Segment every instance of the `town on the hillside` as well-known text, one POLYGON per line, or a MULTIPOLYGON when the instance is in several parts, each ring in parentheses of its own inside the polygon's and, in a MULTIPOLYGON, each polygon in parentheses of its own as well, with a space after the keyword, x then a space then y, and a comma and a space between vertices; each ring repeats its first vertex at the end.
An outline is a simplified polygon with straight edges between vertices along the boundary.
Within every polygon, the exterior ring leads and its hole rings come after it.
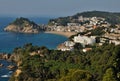
POLYGON ((74 49, 75 44, 80 43, 83 48, 83 52, 86 52, 93 49, 90 46, 88 49, 87 45, 92 46, 96 44, 100 46, 104 44, 105 43, 114 43, 116 45, 120 44, 120 25, 118 24, 114 24, 114 25, 106 21, 106 19, 101 17, 86 17, 80 16, 76 19, 72 19, 72 21, 77 21, 73 23, 70 23, 72 22, 66 24, 65 26, 59 25, 59 23, 56 23, 54 20, 50 23, 52 23, 52 26, 48 26, 46 30, 46 31, 50 31, 65 32, 71 32, 80 33, 78 34, 74 35, 71 39, 71 40, 66 41, 63 43, 59 45, 58 45, 57 49, 60 50, 65 51, 67 51, 65 50, 70 51, 74 49), (104 32, 104 33, 97 35, 99 34, 96 34, 100 32, 104 32), (81 35, 82 34, 79 34, 85 32, 87 33, 85 33, 81 35), (96 32, 93 34, 91 33, 96 32))

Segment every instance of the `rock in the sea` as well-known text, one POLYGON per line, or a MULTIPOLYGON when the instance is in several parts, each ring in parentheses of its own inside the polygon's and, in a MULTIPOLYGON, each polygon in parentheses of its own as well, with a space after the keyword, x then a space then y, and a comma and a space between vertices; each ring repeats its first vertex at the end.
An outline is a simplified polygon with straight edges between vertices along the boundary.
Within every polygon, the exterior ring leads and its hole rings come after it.
POLYGON ((9 65, 8 67, 7 65, 7 69, 12 70, 13 70, 17 67, 13 65, 9 65))
POLYGON ((0 67, 3 67, 4 65, 0 63, 0 67))
POLYGON ((9 59, 11 55, 10 54, 2 53, 0 55, 0 59, 4 60, 2 59, 6 60, 10 60, 9 59))
POLYGON ((20 17, 22 18, 18 18, 13 22, 8 25, 8 26, 3 29, 6 31, 14 32, 27 33, 37 33, 41 31, 42 31, 41 27, 33 22, 27 19, 28 18, 24 18, 20 17))

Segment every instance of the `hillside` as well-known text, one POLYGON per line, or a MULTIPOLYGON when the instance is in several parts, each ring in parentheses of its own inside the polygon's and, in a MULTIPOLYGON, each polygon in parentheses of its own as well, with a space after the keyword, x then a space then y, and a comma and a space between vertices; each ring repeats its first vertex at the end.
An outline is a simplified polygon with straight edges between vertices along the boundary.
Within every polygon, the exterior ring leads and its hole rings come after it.
POLYGON ((55 19, 51 19, 48 24, 51 25, 52 25, 53 22, 58 23, 58 25, 67 25, 67 23, 81 23, 75 19, 77 19, 81 16, 86 17, 100 17, 105 18, 106 21, 112 24, 119 24, 120 22, 120 13, 104 12, 102 11, 88 11, 86 12, 78 13, 72 16, 64 17, 60 17, 55 19))
POLYGON ((10 81, 120 81, 120 54, 120 45, 116 46, 113 44, 107 44, 103 46, 94 48, 92 49, 94 50, 84 53, 80 50, 77 50, 77 49, 73 51, 72 52, 68 51, 63 52, 58 50, 50 50, 44 47, 32 46, 32 44, 27 44, 23 46, 23 48, 20 47, 15 49, 11 57, 11 59, 17 62, 18 68, 15 73, 14 73, 10 79, 10 81))
POLYGON ((40 26, 39 26, 32 21, 30 21, 30 20, 26 18, 21 17, 19 18, 18 18, 7 26, 7 27, 4 28, 5 31, 17 32, 24 33, 37 33, 41 31, 41 30, 40 26))

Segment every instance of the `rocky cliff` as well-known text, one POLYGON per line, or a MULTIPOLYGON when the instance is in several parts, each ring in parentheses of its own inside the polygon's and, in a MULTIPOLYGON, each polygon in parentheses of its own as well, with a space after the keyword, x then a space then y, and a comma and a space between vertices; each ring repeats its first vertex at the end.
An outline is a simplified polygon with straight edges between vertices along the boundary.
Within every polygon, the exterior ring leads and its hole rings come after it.
POLYGON ((11 54, 4 53, 0 53, 0 60, 9 60, 9 59, 11 56, 11 54))
POLYGON ((26 18, 21 17, 19 18, 18 18, 7 26, 7 27, 4 28, 5 31, 15 32, 26 33, 40 33, 38 32, 42 31, 41 27, 36 24, 32 21, 30 21, 30 20, 26 18))

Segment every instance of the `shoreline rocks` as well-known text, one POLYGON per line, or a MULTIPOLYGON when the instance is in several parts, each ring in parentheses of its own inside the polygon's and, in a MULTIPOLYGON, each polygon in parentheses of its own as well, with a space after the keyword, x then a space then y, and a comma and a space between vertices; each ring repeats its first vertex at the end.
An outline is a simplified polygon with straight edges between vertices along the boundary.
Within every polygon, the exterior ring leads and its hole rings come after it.
MULTIPOLYGON (((4 53, 0 53, 0 60, 4 60, 9 62, 13 62, 13 63, 6 66, 6 64, 4 68, 7 68, 9 70, 13 70, 17 69, 17 65, 15 63, 17 62, 15 62, 13 58, 12 60, 13 56, 15 58, 15 56, 11 54, 4 53)), ((5 65, 2 63, 0 63, 0 67, 3 67, 5 65)))
POLYGON ((3 67, 4 66, 1 62, 0 65, 0 67, 3 67))
POLYGON ((4 53, 0 53, 0 60, 9 60, 9 59, 11 56, 11 54, 4 53))
POLYGON ((17 67, 14 65, 8 65, 7 68, 9 70, 13 70, 17 67))

